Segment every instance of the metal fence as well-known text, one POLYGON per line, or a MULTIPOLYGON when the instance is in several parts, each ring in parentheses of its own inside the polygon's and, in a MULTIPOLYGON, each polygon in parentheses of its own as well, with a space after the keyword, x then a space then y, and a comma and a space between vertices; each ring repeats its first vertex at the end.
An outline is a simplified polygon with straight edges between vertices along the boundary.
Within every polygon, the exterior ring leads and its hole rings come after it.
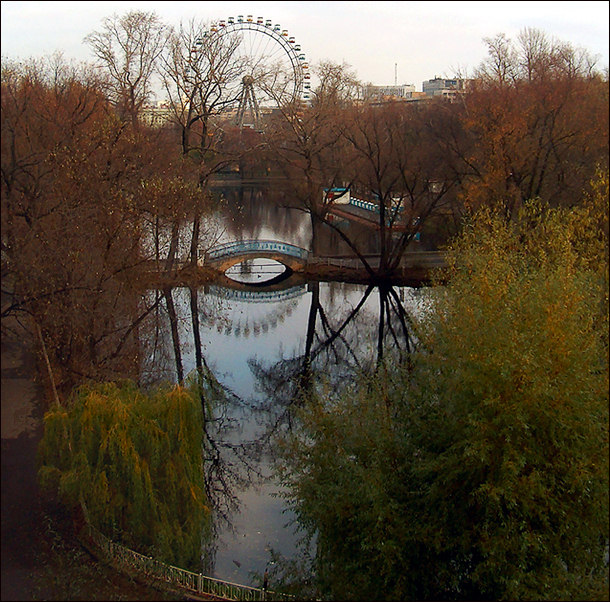
POLYGON ((98 549, 109 559, 117 563, 123 568, 140 573, 154 580, 160 580, 177 587, 198 593, 211 595, 222 599, 240 601, 279 600, 294 600, 294 596, 224 581, 169 565, 149 557, 145 556, 110 540, 88 523, 88 534, 98 549))
MULTIPOLYGON (((417 252, 407 252, 402 255, 400 263, 400 267, 411 268, 434 268, 443 267, 445 263, 443 255, 439 252, 434 251, 430 252, 419 251, 417 252)), ((349 257, 311 256, 308 263, 312 264, 332 266, 343 268, 351 268, 355 269, 362 268, 363 264, 361 260, 357 258, 349 257)), ((372 267, 377 267, 379 263, 379 256, 375 255, 365 255, 364 257, 372 267)))

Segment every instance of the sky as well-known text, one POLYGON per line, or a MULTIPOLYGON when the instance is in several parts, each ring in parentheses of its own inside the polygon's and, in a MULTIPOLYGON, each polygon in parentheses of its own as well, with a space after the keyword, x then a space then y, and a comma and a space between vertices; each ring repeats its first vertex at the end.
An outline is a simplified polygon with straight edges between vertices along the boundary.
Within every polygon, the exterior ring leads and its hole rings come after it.
POLYGON ((598 60, 598 66, 603 69, 609 66, 609 1, 583 1, 413 2, 407 1, 345 2, 204 2, 134 1, 107 2, 1 1, 1 58, 24 59, 51 55, 58 50, 67 58, 79 61, 93 61, 93 54, 82 41, 86 35, 101 28, 104 18, 134 10, 155 12, 167 25, 178 26, 193 19, 205 23, 242 15, 270 19, 296 38, 312 67, 322 60, 348 64, 362 82, 378 85, 413 84, 421 92, 422 82, 437 77, 451 77, 458 73, 467 76, 482 63, 488 52, 483 38, 492 38, 501 33, 514 40, 525 27, 541 30, 550 37, 586 50, 598 60))

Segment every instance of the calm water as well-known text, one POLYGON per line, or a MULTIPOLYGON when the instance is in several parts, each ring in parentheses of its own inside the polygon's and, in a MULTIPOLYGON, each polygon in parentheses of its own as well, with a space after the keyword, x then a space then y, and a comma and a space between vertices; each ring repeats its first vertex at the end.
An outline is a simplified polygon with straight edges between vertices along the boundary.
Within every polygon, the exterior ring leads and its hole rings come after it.
MULTIPOLYGON (((262 574, 270 558, 268 550, 272 548, 288 557, 294 555, 297 539, 294 526, 289 525, 292 518, 278 494, 278 485, 271 478, 271 461, 266 446, 272 431, 285 425, 291 411, 290 404, 306 360, 311 363, 317 378, 332 384, 351 378, 359 371, 369 369, 381 354, 408 351, 411 344, 408 320, 421 310, 426 290, 400 288, 385 291, 360 285, 333 283, 292 284, 288 281, 285 289, 271 293, 254 288, 243 292, 211 285, 196 291, 196 303, 202 354, 205 362, 226 393, 226 402, 213 435, 225 463, 228 488, 237 503, 225 524, 220 522, 214 568, 215 577, 243 584, 253 584, 251 572, 262 574)), ((260 194, 252 192, 245 198, 233 199, 224 218, 220 240, 267 239, 289 242, 309 249, 310 240, 309 217, 301 211, 281 209, 264 201, 260 194)), ((148 353, 143 368, 144 378, 176 380, 176 366, 167 312, 162 308, 151 321, 148 353)), ((193 326, 193 296, 188 288, 172 290, 178 322, 178 332, 185 376, 196 368, 195 341, 193 326)), ((279 266, 256 261, 234 269, 231 276, 237 280, 259 282, 277 274, 279 266)))
MULTIPOLYGON (((406 348, 406 338, 387 295, 364 286, 334 283, 311 284, 292 287, 272 295, 264 292, 240 293, 227 289, 213 287, 198 290, 198 309, 203 356, 212 373, 230 394, 224 415, 227 427, 218 435, 227 461, 243 476, 247 475, 247 464, 253 464, 265 475, 271 475, 269 457, 253 453, 268 440, 269 429, 284 419, 306 356, 310 358, 317 377, 332 383, 352 377, 357 371, 370 368, 376 360, 379 349, 380 311, 385 310, 384 353, 394 353, 399 347, 406 348), (242 446, 235 454, 232 445, 242 446)), ((237 486, 233 491, 239 502, 239 509, 231 514, 231 528, 223 526, 219 535, 214 575, 223 579, 245 584, 251 583, 250 571, 262 573, 269 559, 268 549, 272 548, 286 556, 294 554, 297 538, 281 499, 275 496, 279 487, 272 481, 256 478, 245 488, 237 486)), ((177 311, 184 372, 188 375, 196 366, 189 289, 174 289, 173 296, 177 311)), ((149 357, 146 368, 152 376, 175 380, 176 375, 168 324, 162 321, 164 330, 159 345, 149 357)), ((391 298, 412 317, 420 311, 425 290, 393 289, 391 298)))

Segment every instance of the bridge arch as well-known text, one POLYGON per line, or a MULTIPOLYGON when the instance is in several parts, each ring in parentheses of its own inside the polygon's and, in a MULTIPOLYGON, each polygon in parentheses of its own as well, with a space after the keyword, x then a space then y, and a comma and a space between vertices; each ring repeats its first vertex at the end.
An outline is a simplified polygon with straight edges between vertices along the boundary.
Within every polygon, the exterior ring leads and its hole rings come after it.
POLYGON ((200 261, 203 265, 211 267, 225 273, 229 268, 246 260, 260 258, 272 259, 282 264, 292 271, 297 271, 305 267, 309 253, 306 249, 284 242, 268 240, 243 240, 222 244, 207 251, 200 261))

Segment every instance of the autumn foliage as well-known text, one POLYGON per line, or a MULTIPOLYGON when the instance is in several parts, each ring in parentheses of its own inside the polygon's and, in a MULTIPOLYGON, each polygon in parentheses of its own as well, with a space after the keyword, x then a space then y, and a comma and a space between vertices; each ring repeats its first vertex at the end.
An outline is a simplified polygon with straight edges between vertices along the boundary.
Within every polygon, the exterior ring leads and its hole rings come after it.
POLYGON ((154 258, 149 225, 160 219, 184 219, 203 197, 200 191, 193 192, 188 183, 188 168, 181 169, 179 155, 163 133, 135 128, 119 119, 103 95, 100 82, 89 71, 77 69, 62 62, 43 64, 2 64, 2 229, 4 315, 21 316, 27 328, 37 323, 49 348, 58 388, 65 392, 83 379, 133 376, 138 343, 134 333, 140 319, 147 311, 131 274, 146 261, 154 258), (154 192, 160 188, 172 191, 162 196, 154 192))
POLYGON ((45 415, 45 433, 39 449, 41 484, 55 493, 68 507, 83 510, 93 525, 107 536, 156 559, 194 570, 200 570, 202 542, 210 529, 210 509, 204 488, 202 447, 203 443, 201 404, 194 388, 167 387, 145 394, 132 383, 127 381, 117 384, 85 385, 76 390, 66 407, 54 406, 45 415))
POLYGON ((489 56, 480 69, 464 99, 463 121, 465 130, 469 133, 468 150, 460 153, 468 169, 462 197, 467 207, 502 206, 509 215, 529 199, 540 198, 555 206, 573 206, 599 167, 608 167, 608 81, 594 70, 594 65, 588 55, 565 44, 552 41, 540 31, 525 29, 514 42, 501 35, 488 41, 489 56))
POLYGON ((340 396, 324 393, 308 396, 299 415, 300 425, 282 440, 283 461, 279 466, 289 501, 315 550, 310 566, 318 591, 334 599, 601 599, 607 595, 608 495, 608 237, 597 226, 607 221, 607 176, 601 175, 595 184, 596 194, 578 210, 552 209, 540 202, 526 203, 508 223, 502 210, 478 212, 449 252, 451 276, 447 285, 430 291, 430 306, 418 323, 418 349, 408 366, 387 365, 356 383, 346 383, 340 396))

